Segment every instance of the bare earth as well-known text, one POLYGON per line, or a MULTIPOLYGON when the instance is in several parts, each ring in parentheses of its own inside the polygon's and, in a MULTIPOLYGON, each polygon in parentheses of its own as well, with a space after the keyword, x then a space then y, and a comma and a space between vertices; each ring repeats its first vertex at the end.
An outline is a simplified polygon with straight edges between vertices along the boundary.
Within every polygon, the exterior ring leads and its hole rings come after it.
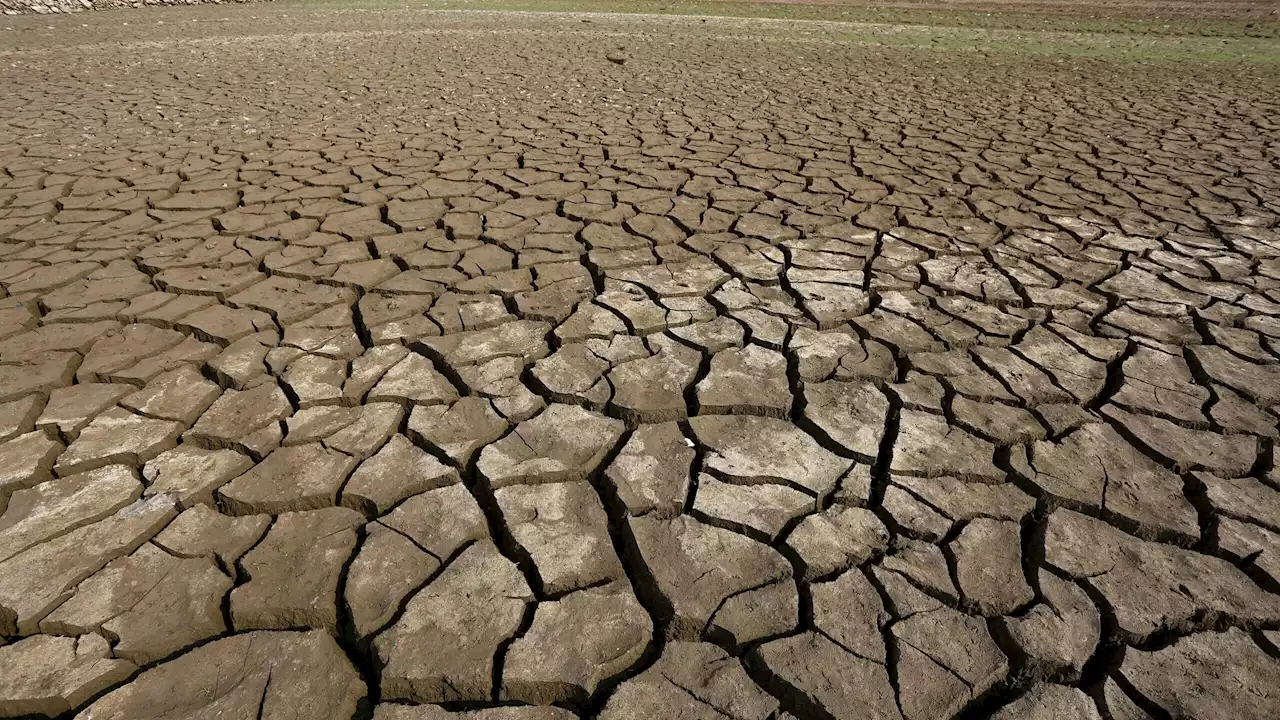
POLYGON ((1274 40, 651 16, 438 12, 388 7, 274 5, 0 19, 0 49, 0 717, 268 720, 469 720, 1271 719, 1280 714, 1280 178, 1280 77, 1274 40))
MULTIPOLYGON (((772 0, 784 4, 813 5, 848 8, 955 11, 998 13, 1009 12, 1073 16, 1193 18, 1277 18, 1280 14, 1280 2, 1274 0, 1124 0, 1119 2, 1102 0, 772 0)), ((763 2, 768 0, 710 0, 714 2, 734 3, 763 2)))

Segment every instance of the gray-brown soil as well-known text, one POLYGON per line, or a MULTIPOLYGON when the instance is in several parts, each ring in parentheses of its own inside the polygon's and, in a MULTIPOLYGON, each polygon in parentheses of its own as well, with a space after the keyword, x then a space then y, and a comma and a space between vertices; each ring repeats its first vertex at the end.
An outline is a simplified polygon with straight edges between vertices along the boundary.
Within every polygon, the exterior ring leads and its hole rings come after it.
POLYGON ((282 5, 4 19, 0 69, 0 717, 434 720, 980 718, 1276 718, 1280 712, 1280 205, 1280 83, 1273 40, 711 18, 322 8, 282 5))

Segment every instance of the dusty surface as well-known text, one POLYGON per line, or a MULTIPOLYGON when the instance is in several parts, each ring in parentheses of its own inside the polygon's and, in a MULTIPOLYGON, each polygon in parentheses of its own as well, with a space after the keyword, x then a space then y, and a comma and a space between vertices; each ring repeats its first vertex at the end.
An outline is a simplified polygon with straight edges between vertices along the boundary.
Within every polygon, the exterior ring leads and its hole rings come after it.
POLYGON ((192 5, 205 2, 221 4, 225 1, 244 2, 249 0, 0 0, 0 12, 4 15, 35 14, 52 14, 75 13, 91 10, 100 10, 124 8, 137 8, 147 6, 192 5))
POLYGON ((685 18, 313 10, 281 5, 13 19, 0 68, 0 717, 564 720, 568 718, 1276 718, 1280 709, 1280 490, 1275 454, 1280 395, 1280 83, 1265 41, 1052 34, 1028 36, 892 26, 685 18))
POLYGON ((1280 6, 1275 0, 1216 0, 1212 2, 1202 2, 1195 0, 1126 0, 1108 3, 1097 0, 775 0, 779 2, 855 8, 907 10, 1019 13, 1076 16, 1083 15, 1113 17, 1214 18, 1275 18, 1280 6))

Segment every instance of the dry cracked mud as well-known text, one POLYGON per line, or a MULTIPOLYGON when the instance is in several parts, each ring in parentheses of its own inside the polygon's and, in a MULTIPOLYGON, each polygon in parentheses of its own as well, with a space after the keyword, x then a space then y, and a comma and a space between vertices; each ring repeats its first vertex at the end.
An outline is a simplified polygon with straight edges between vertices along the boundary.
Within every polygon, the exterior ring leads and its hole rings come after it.
POLYGON ((842 24, 587 15, 312 10, 285 6, 13 19, 0 69, 0 717, 97 719, 686 720, 1274 718, 1280 716, 1280 469, 1280 80, 1273 66, 1108 58, 1047 60, 851 43, 842 24))

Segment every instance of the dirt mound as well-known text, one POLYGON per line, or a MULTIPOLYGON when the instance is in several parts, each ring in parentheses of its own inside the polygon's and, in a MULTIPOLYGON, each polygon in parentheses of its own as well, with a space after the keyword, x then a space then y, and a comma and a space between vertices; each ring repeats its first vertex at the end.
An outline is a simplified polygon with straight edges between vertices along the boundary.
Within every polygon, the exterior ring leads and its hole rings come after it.
POLYGON ((0 11, 7 15, 34 14, 56 14, 80 12, 86 10, 92 10, 209 4, 219 4, 251 2, 259 0, 0 0, 0 11))

